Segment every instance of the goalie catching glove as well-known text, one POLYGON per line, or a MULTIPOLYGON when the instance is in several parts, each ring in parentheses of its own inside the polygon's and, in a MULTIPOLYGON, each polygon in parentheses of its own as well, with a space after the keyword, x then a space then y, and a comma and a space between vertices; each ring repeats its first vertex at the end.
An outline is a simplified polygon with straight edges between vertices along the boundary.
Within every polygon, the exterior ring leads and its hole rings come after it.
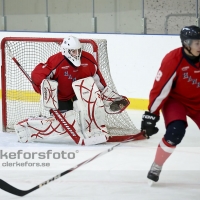
POLYGON ((105 111, 109 114, 116 114, 121 113, 124 109, 128 108, 127 107, 130 103, 127 97, 119 95, 120 94, 115 93, 112 89, 107 86, 101 93, 101 98, 104 104, 105 111))
POLYGON ((125 99, 115 100, 110 106, 110 110, 115 112, 118 111, 122 110, 128 106, 130 102, 128 101, 126 100, 128 99, 123 98, 125 99))
POLYGON ((156 127, 155 127, 157 122, 159 121, 160 117, 154 114, 147 111, 146 110, 142 117, 141 127, 141 131, 144 131, 145 132, 144 136, 147 138, 148 138, 153 135, 157 133, 160 130, 156 127))

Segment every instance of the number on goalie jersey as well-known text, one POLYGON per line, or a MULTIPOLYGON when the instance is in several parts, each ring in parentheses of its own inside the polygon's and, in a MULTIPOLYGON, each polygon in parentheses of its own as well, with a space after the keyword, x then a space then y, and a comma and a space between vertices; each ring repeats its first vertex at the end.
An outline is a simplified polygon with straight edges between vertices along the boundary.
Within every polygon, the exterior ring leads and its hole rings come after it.
POLYGON ((61 45, 61 52, 58 53, 49 57, 46 63, 42 63, 38 64, 32 72, 31 77, 36 86, 34 84, 33 86, 36 92, 40 93, 40 85, 44 79, 49 78, 58 82, 58 104, 59 110, 73 110, 73 104, 72 99, 76 99, 74 91, 72 87, 73 82, 80 79, 89 77, 93 77, 98 88, 101 92, 106 86, 105 81, 101 73, 98 68, 98 65, 93 56, 89 53, 82 50, 80 41, 76 37, 70 36, 63 40, 63 42, 61 45))

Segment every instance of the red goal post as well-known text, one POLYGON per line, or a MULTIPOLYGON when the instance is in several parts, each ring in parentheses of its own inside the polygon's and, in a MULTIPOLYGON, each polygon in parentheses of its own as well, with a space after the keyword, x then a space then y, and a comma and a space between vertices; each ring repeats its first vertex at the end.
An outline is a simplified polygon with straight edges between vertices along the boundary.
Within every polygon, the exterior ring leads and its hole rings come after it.
MULTIPOLYGON (((7 37, 2 39, 1 43, 2 65, 1 71, 2 89, 2 121, 3 131, 10 131, 14 130, 14 124, 31 116, 37 116, 40 114, 48 116, 49 114, 40 105, 40 95, 34 92, 31 84, 27 78, 17 66, 9 55, 10 51, 24 69, 26 73, 30 76, 31 72, 37 64, 41 62, 45 63, 48 57, 60 51, 60 45, 62 42, 63 38, 42 38, 20 37, 7 37)), ((104 39, 80 39, 83 49, 84 50, 92 54, 99 64, 99 68, 107 84, 115 91, 117 91, 111 76, 110 71, 107 49, 107 41, 104 39)), ((137 136, 140 132, 134 125, 126 111, 119 114, 106 114, 106 125, 111 136, 110 141, 121 141, 133 136, 137 136)), ((144 137, 139 137, 138 140, 144 137)))

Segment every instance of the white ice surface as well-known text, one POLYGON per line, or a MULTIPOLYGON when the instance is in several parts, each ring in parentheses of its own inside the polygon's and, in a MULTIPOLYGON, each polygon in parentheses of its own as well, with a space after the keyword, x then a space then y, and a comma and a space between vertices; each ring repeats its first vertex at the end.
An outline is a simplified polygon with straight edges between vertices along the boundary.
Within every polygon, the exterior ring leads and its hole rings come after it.
MULTIPOLYGON (((73 171, 31 193, 24 197, 25 200, 55 200, 113 200, 171 200, 200 200, 200 132, 196 125, 188 118, 189 126, 185 137, 172 156, 167 161, 164 166, 158 183, 154 184, 150 187, 146 177, 148 171, 154 159, 156 148, 165 131, 162 117, 158 124, 160 131, 150 139, 137 141, 121 144, 112 151, 73 171)), ((55 159, 53 158, 42 160, 37 157, 34 159, 7 159, 0 154, 0 178, 18 188, 23 190, 27 190, 78 164, 83 161, 113 146, 116 143, 110 143, 93 146, 77 146, 71 141, 50 144, 40 143, 22 144, 17 142, 17 136, 13 133, 6 133, 0 132, 0 149, 2 153, 9 152, 16 152, 20 150, 27 152, 38 152, 45 152, 50 149, 54 153, 63 151, 75 153, 75 159, 55 159), (50 167, 3 167, 2 164, 7 162, 12 163, 22 163, 27 161, 30 163, 50 163, 50 167)), ((140 122, 143 111, 129 111, 128 112, 137 128, 140 128, 140 122)), ((0 190, 0 200, 13 200, 21 198, 0 190)))

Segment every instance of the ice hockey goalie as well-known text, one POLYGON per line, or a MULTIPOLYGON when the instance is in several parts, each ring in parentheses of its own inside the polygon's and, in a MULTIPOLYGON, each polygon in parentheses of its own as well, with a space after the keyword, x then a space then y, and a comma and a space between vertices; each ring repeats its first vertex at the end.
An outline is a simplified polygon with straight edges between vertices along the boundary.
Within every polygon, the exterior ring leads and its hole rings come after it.
POLYGON ((70 137, 76 144, 85 145, 90 145, 102 143, 106 142, 108 140, 109 136, 105 123, 105 112, 111 114, 115 114, 120 112, 126 108, 129 104, 128 99, 115 93, 107 86, 102 92, 98 89, 94 80, 91 76, 87 78, 81 79, 73 82, 72 86, 74 90, 77 99, 73 103, 73 109, 62 113, 58 110, 57 87, 58 82, 47 79, 44 79, 41 85, 41 99, 42 106, 46 109, 51 113, 51 117, 31 117, 15 124, 15 132, 17 133, 19 142, 34 142, 32 141, 44 142, 60 140, 64 140, 70 137))

